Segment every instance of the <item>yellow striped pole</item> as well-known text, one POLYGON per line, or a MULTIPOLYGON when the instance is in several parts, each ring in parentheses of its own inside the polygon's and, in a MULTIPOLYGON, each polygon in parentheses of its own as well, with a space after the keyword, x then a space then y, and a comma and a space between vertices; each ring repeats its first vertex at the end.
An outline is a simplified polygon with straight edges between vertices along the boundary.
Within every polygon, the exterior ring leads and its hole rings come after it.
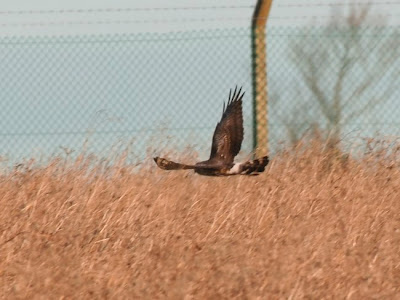
POLYGON ((269 151, 268 146, 268 106, 266 66, 266 24, 272 3, 272 0, 258 0, 254 12, 252 22, 252 49, 253 71, 253 135, 253 147, 256 151, 256 155, 260 157, 268 154, 269 151))

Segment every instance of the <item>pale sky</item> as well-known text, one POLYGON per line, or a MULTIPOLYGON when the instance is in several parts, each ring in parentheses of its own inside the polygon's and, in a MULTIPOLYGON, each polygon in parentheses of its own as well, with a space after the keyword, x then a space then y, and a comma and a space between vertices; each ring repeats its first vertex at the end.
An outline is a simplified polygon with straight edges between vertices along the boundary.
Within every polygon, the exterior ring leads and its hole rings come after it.
MULTIPOLYGON (((221 102, 234 84, 242 85, 247 92, 244 107, 246 138, 242 149, 251 149, 252 108, 251 103, 251 61, 249 28, 255 0, 198 0, 194 1, 180 0, 163 1, 159 0, 137 1, 115 0, 0 0, 0 60, 3 64, 0 70, 0 121, 1 134, 0 151, 19 157, 29 157, 32 150, 51 155, 61 146, 78 149, 87 138, 88 131, 97 133, 91 136, 92 151, 100 151, 119 141, 128 141, 134 138, 141 141, 135 149, 141 156, 153 131, 158 132, 160 128, 168 128, 177 141, 192 144, 201 136, 203 140, 210 141, 215 122, 205 118, 197 118, 202 112, 214 121, 220 116, 221 102), (175 107, 188 107, 186 103, 191 103, 192 112, 185 121, 177 116, 175 107), (133 33, 129 39, 119 38, 121 34, 133 33), (208 33, 220 38, 208 41, 208 33), (169 34, 157 34, 160 32, 181 32, 169 34), (56 36, 48 40, 42 36, 56 36), (164 41, 162 36, 174 38, 164 41)), ((345 8, 346 0, 274 0, 268 24, 270 32, 268 44, 270 87, 282 91, 283 105, 292 101, 295 90, 291 86, 296 79, 287 59, 287 46, 291 34, 304 25, 316 26, 326 24, 334 8, 345 8)), ((392 25, 400 25, 400 0, 370 0, 375 2, 372 13, 384 15, 392 25)), ((276 141, 286 137, 282 125, 271 118, 271 140, 276 141)), ((386 103, 386 107, 380 107, 381 111, 390 111, 395 119, 399 119, 394 105, 386 103)), ((387 134, 398 133, 397 122, 388 122, 395 125, 388 128, 379 127, 387 134)), ((199 143, 205 146, 204 150, 209 151, 207 143, 199 143)), ((370 130, 357 130, 369 135, 370 130)), ((396 94, 391 103, 396 103, 396 94)), ((357 0, 363 4, 367 0, 357 0)))
MULTIPOLYGON (((202 0, 190 1, 190 6, 187 0, 151 0, 145 1, 109 0, 0 0, 0 35, 4 36, 25 35, 61 35, 94 34, 180 31, 219 28, 245 27, 249 25, 256 0, 202 0)), ((270 14, 269 26, 297 26, 313 24, 317 25, 324 24, 334 8, 343 8, 350 2, 346 0, 275 0, 270 14)), ((387 18, 390 25, 400 25, 400 0, 357 0, 359 4, 374 2, 373 8, 374 12, 387 18)))

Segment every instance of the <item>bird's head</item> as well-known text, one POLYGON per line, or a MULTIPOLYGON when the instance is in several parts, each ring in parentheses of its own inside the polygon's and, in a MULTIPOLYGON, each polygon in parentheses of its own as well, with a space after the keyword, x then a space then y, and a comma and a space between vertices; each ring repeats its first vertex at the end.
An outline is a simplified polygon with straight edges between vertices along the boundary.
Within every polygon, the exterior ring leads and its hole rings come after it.
POLYGON ((156 164, 162 169, 167 170, 168 164, 169 166, 169 161, 163 158, 157 157, 155 157, 153 158, 156 164))

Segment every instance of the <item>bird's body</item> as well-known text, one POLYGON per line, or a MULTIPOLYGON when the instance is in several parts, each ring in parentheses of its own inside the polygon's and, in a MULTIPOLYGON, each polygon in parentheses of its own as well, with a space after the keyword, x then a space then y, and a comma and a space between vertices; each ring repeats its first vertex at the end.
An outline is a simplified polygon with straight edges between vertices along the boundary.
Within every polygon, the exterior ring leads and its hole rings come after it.
POLYGON ((236 87, 232 97, 230 91, 228 102, 226 108, 224 104, 221 120, 217 125, 213 137, 210 158, 205 161, 199 162, 194 165, 189 165, 177 163, 164 158, 156 157, 154 159, 156 163, 161 169, 168 170, 177 170, 192 169, 197 173, 201 175, 216 176, 225 176, 242 174, 245 175, 255 175, 264 171, 265 167, 268 163, 268 156, 242 163, 234 163, 234 157, 239 153, 243 137, 242 99, 245 93, 241 94, 241 89, 237 91, 236 87))

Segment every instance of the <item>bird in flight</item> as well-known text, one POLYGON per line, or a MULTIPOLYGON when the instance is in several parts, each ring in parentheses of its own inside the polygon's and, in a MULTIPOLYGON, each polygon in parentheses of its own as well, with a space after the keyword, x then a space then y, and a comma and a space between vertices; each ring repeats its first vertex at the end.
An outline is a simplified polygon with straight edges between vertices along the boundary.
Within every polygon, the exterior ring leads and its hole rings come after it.
POLYGON ((239 153, 243 138, 243 130, 242 103, 244 92, 241 94, 242 87, 237 92, 237 86, 233 93, 230 89, 227 106, 224 102, 222 116, 220 121, 216 126, 212 140, 211 153, 210 158, 205 161, 199 162, 194 165, 189 165, 178 163, 159 157, 154 158, 155 163, 163 170, 187 170, 192 169, 197 173, 201 175, 216 176, 243 175, 257 175, 265 170, 265 167, 269 161, 268 155, 261 158, 240 163, 234 163, 234 157, 239 153))

